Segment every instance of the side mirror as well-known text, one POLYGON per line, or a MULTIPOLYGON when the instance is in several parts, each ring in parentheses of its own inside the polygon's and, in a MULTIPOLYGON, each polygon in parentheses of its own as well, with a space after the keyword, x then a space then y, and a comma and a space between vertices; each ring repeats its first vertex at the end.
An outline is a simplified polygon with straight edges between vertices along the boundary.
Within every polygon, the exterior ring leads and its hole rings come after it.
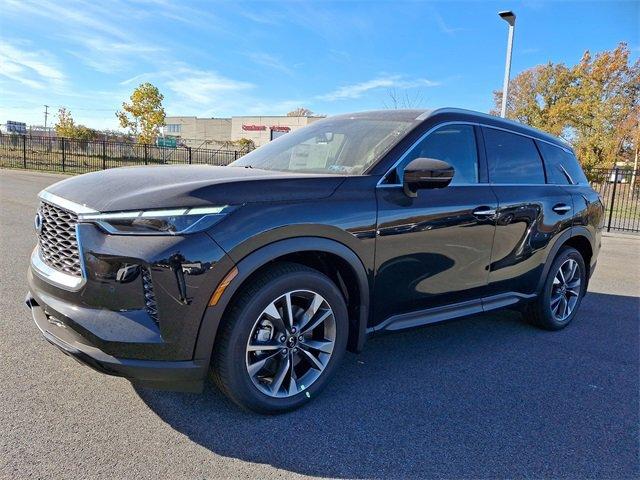
POLYGON ((403 187, 406 194, 411 197, 415 197, 418 190, 422 189, 443 188, 449 185, 453 178, 454 174, 454 168, 446 162, 440 160, 429 158, 417 158, 412 161, 404 168, 403 177, 403 187))

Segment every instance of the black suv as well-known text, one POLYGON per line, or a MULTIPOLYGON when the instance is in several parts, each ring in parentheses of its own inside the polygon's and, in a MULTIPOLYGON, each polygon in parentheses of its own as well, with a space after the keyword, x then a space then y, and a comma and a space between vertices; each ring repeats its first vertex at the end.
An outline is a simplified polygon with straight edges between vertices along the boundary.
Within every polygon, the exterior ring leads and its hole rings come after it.
POLYGON ((157 388, 200 391, 210 369, 219 388, 239 405, 261 412, 278 412, 296 408, 317 395, 335 371, 346 350, 360 352, 368 335, 414 327, 506 307, 518 307, 535 325, 552 330, 563 328, 574 318, 596 264, 603 216, 602 201, 589 185, 570 147, 558 138, 510 121, 466 110, 442 109, 430 111, 394 110, 349 114, 321 120, 269 143, 228 166, 167 166, 120 168, 70 178, 43 190, 35 223, 39 242, 32 254, 27 302, 44 337, 69 355, 99 371, 157 388))

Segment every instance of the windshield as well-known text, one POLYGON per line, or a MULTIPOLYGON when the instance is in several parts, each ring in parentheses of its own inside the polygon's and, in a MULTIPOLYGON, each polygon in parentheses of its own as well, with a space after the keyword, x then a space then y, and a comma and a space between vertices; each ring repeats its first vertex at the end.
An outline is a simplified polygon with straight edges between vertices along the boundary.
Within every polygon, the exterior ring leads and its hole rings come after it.
POLYGON ((244 156, 229 165, 270 170, 309 173, 319 173, 359 175, 365 172, 368 167, 376 162, 408 132, 416 123, 415 119, 364 118, 356 116, 348 117, 344 116, 320 120, 308 126, 282 136, 244 156))

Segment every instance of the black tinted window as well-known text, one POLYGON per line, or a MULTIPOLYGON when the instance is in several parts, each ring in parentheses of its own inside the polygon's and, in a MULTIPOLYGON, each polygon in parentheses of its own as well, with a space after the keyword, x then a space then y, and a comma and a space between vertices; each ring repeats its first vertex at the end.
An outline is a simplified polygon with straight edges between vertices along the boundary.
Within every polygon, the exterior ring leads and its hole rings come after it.
POLYGON ((436 129, 412 149, 405 160, 405 165, 416 158, 431 158, 445 161, 454 167, 455 173, 451 184, 470 183, 478 183, 478 161, 475 137, 473 126, 469 125, 447 125, 436 129))
POLYGON ((587 184, 588 181, 579 164, 575 156, 559 147, 542 142, 538 142, 538 146, 542 154, 545 164, 547 175, 548 183, 557 184, 587 184))
POLYGON ((493 183, 528 184, 545 184, 545 177, 542 162, 534 142, 531 138, 491 128, 483 128, 487 155, 489 174, 489 181, 493 183))

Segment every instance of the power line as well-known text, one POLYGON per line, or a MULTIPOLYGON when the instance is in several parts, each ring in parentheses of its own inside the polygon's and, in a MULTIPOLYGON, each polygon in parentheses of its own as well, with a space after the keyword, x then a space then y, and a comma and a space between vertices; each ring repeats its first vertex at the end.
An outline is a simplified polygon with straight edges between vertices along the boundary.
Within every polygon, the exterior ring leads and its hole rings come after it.
MULTIPOLYGON (((107 108, 99 108, 81 107, 77 107, 66 105, 58 105, 58 107, 65 107, 70 110, 75 111, 103 112, 113 112, 117 111, 119 107, 107 108)), ((2 104, 2 108, 9 108, 19 110, 31 110, 39 107, 36 103, 32 106, 27 106, 24 104, 2 104)), ((52 107, 48 106, 50 108, 52 107)))

